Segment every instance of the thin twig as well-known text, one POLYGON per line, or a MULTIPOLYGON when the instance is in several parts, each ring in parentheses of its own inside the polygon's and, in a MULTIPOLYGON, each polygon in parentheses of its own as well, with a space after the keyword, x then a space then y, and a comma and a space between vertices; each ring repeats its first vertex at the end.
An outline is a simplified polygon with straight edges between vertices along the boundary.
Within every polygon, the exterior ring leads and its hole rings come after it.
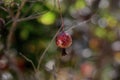
POLYGON ((9 17, 13 19, 14 18, 14 14, 12 10, 11 11, 10 7, 7 7, 8 14, 11 16, 9 17))
POLYGON ((69 29, 65 30, 68 31, 72 30, 72 29, 77 27, 90 21, 90 19, 89 19, 87 20, 86 20, 77 24, 73 26, 72 25, 69 29))
POLYGON ((23 18, 17 20, 17 22, 19 22, 31 20, 35 19, 39 17, 39 15, 35 16, 30 16, 23 18))
POLYGON ((48 12, 49 11, 44 11, 46 12, 34 14, 24 18, 18 19, 17 22, 26 21, 35 19, 39 17, 40 17, 40 15, 48 12))
MULTIPOLYGON (((49 11, 46 11, 41 13, 31 14, 30 16, 23 18, 17 19, 16 22, 19 22, 32 20, 37 18, 41 16, 39 15, 41 15, 48 12, 49 11)), ((15 20, 11 20, 9 21, 4 25, 6 26, 15 20)))
POLYGON ((16 16, 16 18, 19 18, 21 11, 21 10, 24 6, 27 0, 23 0, 20 7, 18 9, 16 16))
POLYGON ((62 12, 60 4, 60 1, 58 0, 57 1, 60 14, 60 16, 62 24, 61 26, 63 31, 64 31, 64 21, 62 16, 62 12))
POLYGON ((35 3, 31 3, 28 10, 26 10, 25 15, 24 13, 22 17, 25 17, 27 14, 28 16, 28 14, 32 8, 34 4, 35 3))
POLYGON ((47 51, 56 37, 57 35, 61 30, 62 29, 63 31, 64 26, 64 22, 62 16, 60 4, 59 0, 58 1, 58 6, 60 11, 60 15, 62 23, 61 27, 59 29, 56 33, 47 47, 44 51, 42 55, 40 57, 38 63, 37 70, 39 70, 41 62, 45 55, 47 51))
POLYGON ((32 60, 31 60, 21 53, 19 53, 24 59, 32 64, 34 71, 36 71, 36 68, 32 60))
POLYGON ((6 26, 11 23, 12 23, 13 20, 9 20, 5 25, 6 26))
POLYGON ((7 9, 1 6, 0 5, 0 9, 5 10, 3 11, 8 12, 7 9))
POLYGON ((47 47, 42 54, 39 59, 38 63, 37 70, 39 70, 41 62, 43 59, 46 53, 54 40, 59 32, 60 32, 62 28, 61 26, 54 36, 47 47))
POLYGON ((17 25, 17 21, 16 21, 19 17, 21 13, 21 10, 25 4, 27 0, 23 0, 19 8, 18 9, 16 14, 13 19, 14 19, 14 20, 10 29, 9 32, 7 39, 7 44, 6 45, 8 46, 6 46, 8 50, 10 48, 12 43, 12 39, 14 32, 16 29, 17 25))
MULTIPOLYGON (((47 47, 42 54, 39 59, 38 63, 37 70, 39 70, 41 62, 43 59, 46 53, 54 40, 59 32, 60 32, 62 28, 61 26, 54 36, 47 47)), ((86 23, 90 20, 86 20, 86 21, 81 22, 78 24, 77 25, 80 25, 84 23, 86 23)), ((68 31, 76 27, 76 25, 75 25, 73 26, 66 31, 68 31)))

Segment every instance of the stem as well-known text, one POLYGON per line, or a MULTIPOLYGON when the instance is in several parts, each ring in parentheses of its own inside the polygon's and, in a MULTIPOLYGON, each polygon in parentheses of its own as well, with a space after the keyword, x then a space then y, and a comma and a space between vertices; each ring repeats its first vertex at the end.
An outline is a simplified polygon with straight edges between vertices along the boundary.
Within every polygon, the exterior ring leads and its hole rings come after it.
POLYGON ((90 21, 90 19, 83 21, 78 23, 78 24, 72 26, 68 29, 66 30, 67 32, 71 30, 72 30, 72 29, 77 27, 90 21))
POLYGON ((33 14, 27 17, 21 18, 16 21, 19 22, 31 20, 35 19, 39 17, 41 16, 39 15, 41 15, 48 12, 49 11, 45 11, 45 12, 33 14))
MULTIPOLYGON (((41 63, 46 53, 54 40, 59 32, 60 32, 63 27, 60 27, 59 29, 54 36, 49 44, 40 57, 38 63, 37 70, 39 70, 40 66, 41 63)), ((84 21, 78 24, 79 25, 84 24, 82 23, 86 23, 90 20, 85 20, 87 21, 84 21)), ((72 26, 71 28, 66 31, 68 31, 76 27, 77 26, 72 26)))
POLYGON ((7 38, 7 43, 6 41, 7 45, 6 43, 7 47, 6 45, 7 49, 8 50, 11 46, 12 42, 12 38, 17 26, 17 20, 19 17, 21 13, 21 9, 22 9, 26 2, 26 0, 23 0, 19 8, 18 9, 17 13, 16 13, 15 17, 13 17, 14 20, 11 27, 7 38))
POLYGON ((31 60, 25 56, 21 53, 19 54, 27 61, 31 63, 34 70, 36 73, 36 68, 32 60, 31 60))
MULTIPOLYGON (((49 44, 40 57, 38 63, 37 70, 39 70, 40 66, 41 63, 46 53, 54 40, 59 32, 62 31, 60 30, 64 28, 61 26, 54 36, 49 44)), ((81 25, 86 23, 90 21, 90 19, 87 20, 82 22, 81 22, 78 24, 77 25, 81 25)), ((76 25, 75 25, 73 26, 66 31, 68 31, 76 27, 76 25)))
POLYGON ((62 15, 62 13, 60 5, 60 1, 58 0, 57 1, 60 14, 61 21, 62 23, 61 28, 62 26, 62 31, 64 31, 64 21, 62 15))
POLYGON ((0 5, 0 9, 5 10, 3 11, 8 12, 7 9, 1 6, 0 5))
POLYGON ((60 32, 62 28, 61 26, 54 36, 49 44, 40 57, 38 63, 37 70, 39 70, 41 62, 43 59, 46 53, 54 40, 59 32, 60 32))
MULTIPOLYGON (((32 20, 37 18, 41 16, 39 15, 41 15, 48 12, 49 11, 46 11, 44 12, 33 14, 27 17, 17 19, 16 22, 19 22, 32 20)), ((9 21, 4 25, 6 26, 15 20, 13 20, 13 19, 9 21)))

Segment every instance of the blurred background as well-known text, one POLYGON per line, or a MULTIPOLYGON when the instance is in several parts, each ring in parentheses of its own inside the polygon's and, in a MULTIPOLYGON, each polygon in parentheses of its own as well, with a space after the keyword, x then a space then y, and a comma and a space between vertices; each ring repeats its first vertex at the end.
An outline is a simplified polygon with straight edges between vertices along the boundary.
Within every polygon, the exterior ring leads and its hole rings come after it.
POLYGON ((68 55, 63 56, 61 55, 62 51, 56 46, 55 41, 53 41, 46 53, 40 65, 39 71, 35 72, 33 67, 31 63, 27 61, 24 57, 19 54, 22 54, 32 61, 33 61, 35 67, 37 67, 39 59, 43 52, 48 46, 54 36, 58 30, 61 26, 60 12, 57 0, 27 0, 24 6, 20 12, 20 19, 18 19, 18 23, 16 29, 12 38, 12 43, 10 48, 6 51, 6 45, 7 37, 14 21, 11 16, 14 16, 17 12, 17 11, 23 0, 0 0, 0 80, 120 80, 120 26, 119 20, 120 22, 120 0, 60 0, 61 11, 63 16, 64 24, 65 31, 71 35, 73 40, 71 46, 65 50, 68 55), (5 56, 6 52, 9 57, 5 56), (11 12, 14 15, 10 15, 11 12))

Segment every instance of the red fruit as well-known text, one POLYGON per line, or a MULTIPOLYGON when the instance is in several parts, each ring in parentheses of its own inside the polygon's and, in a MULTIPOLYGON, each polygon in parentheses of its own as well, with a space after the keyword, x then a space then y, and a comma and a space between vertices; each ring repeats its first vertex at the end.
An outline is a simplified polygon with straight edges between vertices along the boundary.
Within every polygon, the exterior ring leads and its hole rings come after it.
POLYGON ((64 32, 59 33, 56 37, 56 45, 61 48, 69 48, 67 47, 71 46, 72 42, 72 38, 71 37, 68 33, 64 32))

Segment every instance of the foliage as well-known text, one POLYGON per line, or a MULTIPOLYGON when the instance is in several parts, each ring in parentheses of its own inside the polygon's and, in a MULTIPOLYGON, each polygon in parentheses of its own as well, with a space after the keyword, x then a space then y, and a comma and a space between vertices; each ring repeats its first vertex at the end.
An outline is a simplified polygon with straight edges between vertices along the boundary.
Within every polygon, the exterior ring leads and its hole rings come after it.
POLYGON ((1 80, 71 80, 69 79, 76 80, 88 79, 93 80, 120 80, 120 67, 119 69, 120 63, 120 29, 119 25, 120 15, 119 17, 120 0, 1 0, 0 3, 0 74, 1 80), (68 48, 64 49, 67 54, 66 56, 61 56, 62 50, 56 46, 54 40, 57 34, 61 31, 62 25, 64 25, 64 30, 72 36, 72 45, 68 48), (60 19, 63 18, 63 22, 62 19, 60 19))

